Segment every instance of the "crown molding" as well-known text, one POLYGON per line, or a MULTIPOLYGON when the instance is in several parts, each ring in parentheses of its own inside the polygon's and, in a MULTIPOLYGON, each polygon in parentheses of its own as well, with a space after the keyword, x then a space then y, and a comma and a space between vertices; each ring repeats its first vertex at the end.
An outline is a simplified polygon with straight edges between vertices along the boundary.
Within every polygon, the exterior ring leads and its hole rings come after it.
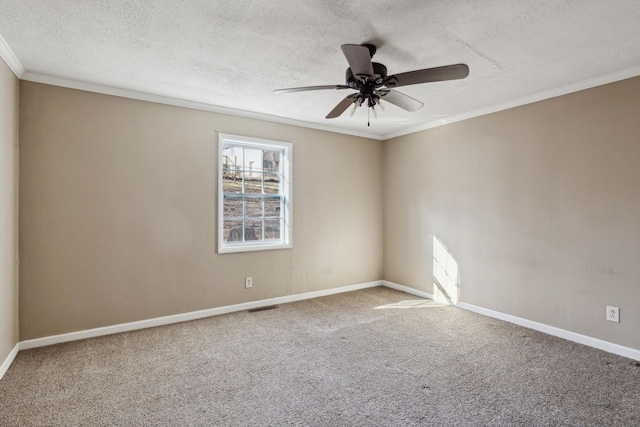
POLYGON ((0 35, 0 53, 17 76, 23 80, 133 99, 246 118, 337 133, 377 140, 386 140, 494 113, 560 96, 635 77, 640 76, 640 66, 634 67, 537 93, 528 96, 455 115, 383 135, 348 130, 320 124, 231 108, 131 90, 27 71, 20 64, 0 35), (7 57, 14 59, 7 61, 7 57))
POLYGON ((385 134, 382 139, 385 140, 414 133, 469 119, 474 118, 509 109, 580 91, 635 77, 640 76, 640 66, 637 66, 619 71, 552 89, 541 92, 514 100, 478 109, 465 113, 444 118, 439 120, 408 128, 401 131, 385 134))
POLYGON ((66 78, 26 71, 21 78, 22 80, 80 90, 115 96, 144 101, 181 107, 240 117, 295 126, 343 134, 377 140, 383 140, 382 136, 364 132, 352 131, 314 123, 265 114, 230 108, 154 94, 75 80, 66 78))
POLYGON ((7 43, 0 34, 0 55, 15 74, 17 78, 21 79, 25 73, 25 69, 19 61, 7 43))

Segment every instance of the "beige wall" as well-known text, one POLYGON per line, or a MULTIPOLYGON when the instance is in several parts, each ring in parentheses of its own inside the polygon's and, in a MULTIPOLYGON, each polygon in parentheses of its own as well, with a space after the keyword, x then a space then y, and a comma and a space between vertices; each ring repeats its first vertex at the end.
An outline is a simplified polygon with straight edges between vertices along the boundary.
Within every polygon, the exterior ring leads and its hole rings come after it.
POLYGON ((385 142, 114 97, 26 82, 20 84, 20 239, 21 255, 20 340, 381 279, 433 293, 433 236, 444 243, 459 266, 458 300, 631 347, 640 348, 636 327, 640 322, 640 169, 636 164, 640 154, 640 77, 399 138, 385 142), (216 132, 294 142, 294 249, 288 250, 216 255, 216 132), (621 306, 621 324, 604 321, 605 305, 621 306), (244 276, 254 277, 254 289, 244 290, 244 276))
POLYGON ((90 93, 22 81, 20 97, 21 156, 20 161, 20 245, 21 253, 20 340, 28 339, 250 301, 378 280, 382 279, 382 142, 320 131, 90 93), (218 255, 216 249, 217 132, 294 142, 294 249, 218 255), (253 276, 254 289, 244 289, 244 276, 253 276))
POLYGON ((0 58, 0 365, 18 341, 18 269, 17 265, 18 197, 18 118, 19 84, 18 80, 4 61, 0 58))
POLYGON ((462 301, 638 349, 640 343, 640 159, 640 77, 387 141, 384 145, 384 276, 387 280, 433 293, 432 241, 433 235, 442 241, 458 264, 460 278, 459 297, 462 301), (620 306, 622 323, 605 322, 605 305, 620 306))

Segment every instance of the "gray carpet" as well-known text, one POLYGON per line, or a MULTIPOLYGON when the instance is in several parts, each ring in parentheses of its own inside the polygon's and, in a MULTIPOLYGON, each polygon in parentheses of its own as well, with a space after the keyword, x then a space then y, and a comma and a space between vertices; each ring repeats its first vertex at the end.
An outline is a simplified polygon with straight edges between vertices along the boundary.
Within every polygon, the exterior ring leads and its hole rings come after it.
POLYGON ((452 307, 448 307, 381 287, 283 305, 276 309, 252 313, 242 312, 185 323, 114 335, 20 352, 0 384, 0 426, 9 426, 407 426, 640 426, 640 368, 634 361, 452 307))

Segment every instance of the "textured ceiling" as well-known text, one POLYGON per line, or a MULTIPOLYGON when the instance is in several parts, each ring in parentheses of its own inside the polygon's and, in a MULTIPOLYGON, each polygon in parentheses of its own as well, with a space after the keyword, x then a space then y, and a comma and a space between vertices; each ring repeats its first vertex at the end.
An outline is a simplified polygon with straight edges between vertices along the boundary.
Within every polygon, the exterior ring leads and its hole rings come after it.
POLYGON ((0 0, 0 34, 27 72, 22 78, 36 80, 54 77, 114 87, 305 122, 313 126, 328 126, 338 131, 384 137, 419 128, 447 118, 461 116, 609 74, 640 69, 640 3, 636 0, 533 1, 417 0, 396 1, 362 0, 343 1, 291 0, 258 1, 238 0, 119 0, 0 0), (403 87, 399 90, 425 103, 425 107, 412 114, 389 104, 367 128, 367 109, 362 108, 350 119, 348 112, 338 119, 328 120, 323 117, 350 91, 337 91, 273 94, 274 89, 310 85, 343 84, 347 63, 340 49, 341 44, 371 42, 379 48, 374 60, 387 66, 389 74, 456 63, 467 63, 471 70, 468 79, 403 87))

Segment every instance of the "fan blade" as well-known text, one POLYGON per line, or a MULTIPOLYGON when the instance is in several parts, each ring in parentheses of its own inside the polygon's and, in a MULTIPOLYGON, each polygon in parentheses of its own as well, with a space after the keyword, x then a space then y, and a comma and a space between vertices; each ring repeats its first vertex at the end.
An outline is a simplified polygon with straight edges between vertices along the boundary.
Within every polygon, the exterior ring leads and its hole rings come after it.
POLYGON ((306 91, 325 90, 333 90, 348 89, 351 87, 344 85, 324 85, 322 86, 314 86, 304 87, 290 88, 280 89, 274 90, 274 93, 285 93, 302 92, 306 91))
POLYGON ((390 90, 387 94, 381 95, 381 99, 390 103, 407 111, 413 112, 423 107, 424 105, 423 103, 403 93, 394 90, 390 90))
POLYGON ((469 67, 465 64, 457 64, 453 65, 417 70, 389 76, 384 80, 384 85, 390 88, 415 84, 460 79, 467 77, 469 73, 469 67))
POLYGON ((336 105, 326 117, 327 119, 339 117, 350 105, 354 103, 357 98, 357 94, 351 94, 346 97, 336 105))
POLYGON ((373 66, 371 60, 370 52, 368 47, 360 45, 348 44, 340 46, 349 64, 352 74, 357 77, 373 77, 374 73, 373 66))

